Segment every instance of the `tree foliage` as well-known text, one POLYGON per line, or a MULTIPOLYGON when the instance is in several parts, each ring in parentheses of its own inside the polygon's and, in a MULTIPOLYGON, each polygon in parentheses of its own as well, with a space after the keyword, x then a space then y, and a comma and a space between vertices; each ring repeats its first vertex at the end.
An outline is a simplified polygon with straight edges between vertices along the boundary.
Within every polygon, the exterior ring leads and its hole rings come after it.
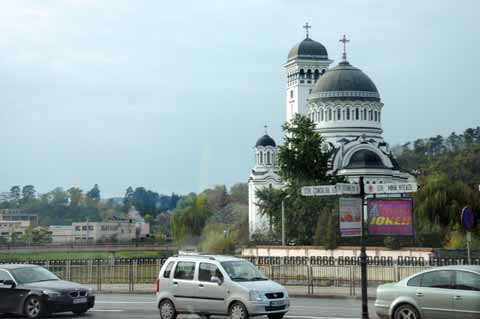
POLYGON ((306 186, 324 184, 334 184, 342 179, 327 174, 328 162, 332 152, 324 144, 324 140, 316 130, 314 123, 307 117, 297 114, 293 120, 284 124, 282 128, 285 134, 285 143, 279 147, 278 155, 279 173, 285 183, 285 187, 281 191, 268 188, 257 190, 256 195, 259 200, 257 204, 264 215, 271 219, 277 232, 281 230, 280 221, 281 203, 284 199, 286 226, 286 235, 288 241, 304 245, 313 243, 316 237, 329 238, 337 237, 329 235, 326 231, 320 234, 315 235, 317 223, 323 208, 335 205, 332 199, 316 197, 305 197, 301 195, 301 187, 306 186))

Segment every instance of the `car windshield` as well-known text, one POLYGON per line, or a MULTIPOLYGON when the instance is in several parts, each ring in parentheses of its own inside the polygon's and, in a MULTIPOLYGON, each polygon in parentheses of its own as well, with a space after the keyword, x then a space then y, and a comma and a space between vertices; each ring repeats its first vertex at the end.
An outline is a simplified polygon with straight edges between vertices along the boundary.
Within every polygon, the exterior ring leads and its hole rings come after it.
POLYGON ((249 262, 245 261, 230 261, 228 262, 222 262, 221 264, 227 273, 231 280, 236 281, 255 281, 268 280, 254 265, 249 262))
POLYGON ((15 279, 19 284, 26 284, 47 281, 51 281, 60 280, 58 277, 46 269, 41 267, 26 267, 24 268, 20 268, 12 270, 11 269, 11 273, 15 279))

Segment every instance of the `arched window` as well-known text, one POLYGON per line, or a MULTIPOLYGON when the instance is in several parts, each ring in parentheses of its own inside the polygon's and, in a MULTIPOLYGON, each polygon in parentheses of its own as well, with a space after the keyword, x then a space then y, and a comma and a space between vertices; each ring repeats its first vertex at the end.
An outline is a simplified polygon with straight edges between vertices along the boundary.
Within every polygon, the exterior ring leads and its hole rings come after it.
POLYGON ((358 106, 355 110, 355 119, 358 120, 359 120, 359 110, 358 106))
POLYGON ((378 115, 378 122, 382 121, 381 120, 381 114, 379 110, 378 115))
POLYGON ((299 75, 300 79, 304 79, 305 77, 305 73, 303 69, 301 69, 299 73, 299 75))
POLYGON ((372 121, 373 119, 372 110, 369 110, 369 121, 372 121))
POLYGON ((337 109, 337 120, 341 120, 342 119, 341 114, 341 110, 339 109, 337 109))
POLYGON ((322 108, 320 111, 320 117, 321 119, 319 120, 324 121, 324 111, 322 108))
POLYGON ((263 151, 260 151, 260 164, 263 164, 263 151))
POLYGON ((322 69, 321 73, 322 75, 327 71, 325 69, 322 69))
POLYGON ((342 119, 345 120, 346 118, 346 111, 344 108, 342 111, 342 119))
POLYGON ((308 68, 307 75, 307 79, 312 79, 312 71, 309 69, 308 68))
POLYGON ((350 120, 350 108, 347 108, 346 113, 346 119, 349 120, 350 120))
POLYGON ((363 115, 362 120, 367 120, 367 110, 365 109, 363 109, 363 115))
POLYGON ((332 119, 332 111, 330 108, 328 111, 328 121, 331 121, 332 119))
POLYGON ((378 111, 374 111, 374 121, 378 122, 377 121, 378 117, 377 112, 378 111))
POLYGON ((290 90, 290 98, 293 99, 294 95, 294 91, 292 90, 290 90))
POLYGON ((314 80, 317 81, 320 76, 320 73, 318 69, 317 68, 314 72, 314 80))
POLYGON ((270 153, 271 152, 267 151, 267 165, 271 165, 271 160, 270 153))
POLYGON ((335 108, 333 111, 333 121, 336 121, 337 119, 337 113, 335 108))

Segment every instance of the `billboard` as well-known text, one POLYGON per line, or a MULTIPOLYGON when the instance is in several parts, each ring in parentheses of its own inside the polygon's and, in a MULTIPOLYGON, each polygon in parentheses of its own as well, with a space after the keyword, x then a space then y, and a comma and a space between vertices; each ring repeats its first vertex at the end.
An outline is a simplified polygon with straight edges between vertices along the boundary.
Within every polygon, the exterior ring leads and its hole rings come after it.
POLYGON ((341 237, 350 237, 361 236, 361 229, 362 225, 361 221, 362 211, 362 199, 358 198, 340 198, 339 207, 340 231, 341 237))
POLYGON ((368 231, 370 235, 389 235, 396 236, 400 235, 409 236, 413 235, 412 204, 412 199, 372 199, 368 201, 368 231))

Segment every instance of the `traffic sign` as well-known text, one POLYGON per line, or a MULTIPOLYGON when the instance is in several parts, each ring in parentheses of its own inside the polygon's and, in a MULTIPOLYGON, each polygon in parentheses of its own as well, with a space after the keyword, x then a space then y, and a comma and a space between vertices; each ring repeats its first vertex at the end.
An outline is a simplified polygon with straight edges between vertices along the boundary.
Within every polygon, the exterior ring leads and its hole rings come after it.
POLYGON ((463 226, 465 230, 470 231, 474 228, 475 224, 475 216, 473 212, 470 207, 466 206, 468 207, 464 207, 461 214, 461 218, 462 226, 463 226))
POLYGON ((328 185, 310 186, 302 187, 301 192, 302 196, 333 196, 345 194, 353 195, 354 194, 360 194, 360 188, 358 184, 338 183, 335 185, 328 185))
POLYGON ((416 192, 418 189, 418 183, 389 183, 387 184, 369 184, 365 185, 365 194, 386 194, 405 193, 416 192))

